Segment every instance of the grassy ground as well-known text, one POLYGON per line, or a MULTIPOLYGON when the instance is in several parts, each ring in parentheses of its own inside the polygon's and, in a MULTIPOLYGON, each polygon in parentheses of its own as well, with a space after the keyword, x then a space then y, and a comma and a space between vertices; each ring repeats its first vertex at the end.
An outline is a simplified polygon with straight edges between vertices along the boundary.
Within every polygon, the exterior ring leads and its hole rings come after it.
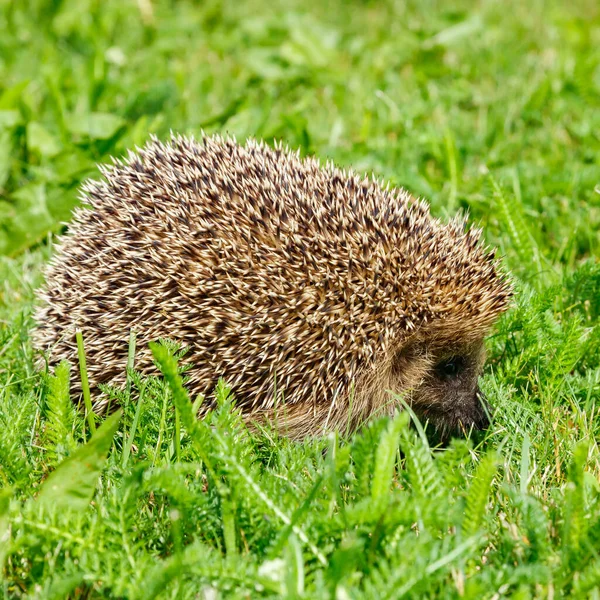
POLYGON ((0 311, 0 591, 7 597, 72 598, 393 598, 408 597, 517 598, 600 597, 600 264, 600 10, 595 0, 413 1, 296 2, 272 0, 227 3, 156 0, 0 0, 0 311), (101 162, 170 129, 198 134, 202 129, 286 140, 291 146, 379 175, 431 200, 433 213, 442 217, 467 208, 502 254, 518 285, 515 303, 489 341, 490 360, 482 384, 497 412, 482 443, 456 439, 445 451, 433 451, 405 417, 375 423, 353 439, 331 438, 295 445, 270 433, 253 437, 243 429, 222 388, 222 405, 208 423, 195 424, 168 351, 157 350, 169 382, 130 380, 144 401, 134 406, 125 394, 123 414, 102 426, 89 444, 90 425, 70 407, 66 367, 45 382, 36 372, 29 337, 33 291, 51 251, 47 242, 77 202, 77 185, 101 162))

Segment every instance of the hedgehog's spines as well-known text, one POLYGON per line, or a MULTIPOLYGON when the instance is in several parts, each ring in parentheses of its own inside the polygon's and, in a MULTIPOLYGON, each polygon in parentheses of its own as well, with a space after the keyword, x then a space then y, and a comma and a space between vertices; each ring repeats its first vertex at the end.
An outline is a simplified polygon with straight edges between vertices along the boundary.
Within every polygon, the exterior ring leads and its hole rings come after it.
POLYGON ((431 216, 426 202, 377 179, 373 173, 363 176, 311 158, 302 159, 280 141, 273 148, 251 139, 240 147, 233 137, 202 136, 200 141, 174 133, 166 144, 153 135, 145 146, 100 169, 103 180, 84 182, 81 202, 92 207, 75 211, 69 234, 61 238, 48 268, 47 303, 37 311, 37 343, 43 348, 60 338, 55 358, 70 357, 72 342, 62 337, 67 316, 84 329, 92 382, 118 378, 132 321, 141 333, 139 367, 147 372, 152 364, 145 343, 156 337, 172 337, 191 347, 189 381, 193 392, 207 392, 219 373, 234 383, 242 404, 258 409, 272 406, 275 372, 290 405, 312 402, 316 415, 327 398, 338 407, 342 391, 382 361, 391 348, 416 335, 453 338, 466 342, 480 338, 507 304, 511 292, 508 280, 498 272, 493 252, 480 242, 480 228, 466 229, 466 214, 444 223, 431 216))

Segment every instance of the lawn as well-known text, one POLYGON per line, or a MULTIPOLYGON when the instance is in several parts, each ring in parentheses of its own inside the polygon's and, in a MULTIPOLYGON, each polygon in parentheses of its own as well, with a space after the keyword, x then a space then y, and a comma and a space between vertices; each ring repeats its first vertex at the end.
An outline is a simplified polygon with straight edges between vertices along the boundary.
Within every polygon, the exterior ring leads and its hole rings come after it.
POLYGON ((0 0, 0 589, 6 598, 389 598, 600 598, 600 6, 595 0, 353 1, 250 0, 237 2, 166 0, 0 0), (96 165, 145 142, 152 133, 165 140, 170 130, 197 135, 204 131, 284 140, 289 146, 377 176, 429 200, 434 214, 444 219, 465 210, 500 254, 515 283, 515 300, 488 340, 488 361, 481 385, 495 410, 492 426, 478 439, 455 439, 445 448, 430 448, 423 426, 404 414, 374 422, 352 437, 336 435, 295 444, 271 430, 251 434, 243 426, 225 383, 218 388, 219 407, 206 421, 196 422, 170 346, 155 349, 165 377, 144 379, 130 370, 127 391, 117 393, 123 408, 92 433, 94 423, 73 408, 68 392, 69 368, 65 363, 53 375, 40 372, 30 340, 34 295, 57 235, 77 204, 80 181, 97 175, 96 165))

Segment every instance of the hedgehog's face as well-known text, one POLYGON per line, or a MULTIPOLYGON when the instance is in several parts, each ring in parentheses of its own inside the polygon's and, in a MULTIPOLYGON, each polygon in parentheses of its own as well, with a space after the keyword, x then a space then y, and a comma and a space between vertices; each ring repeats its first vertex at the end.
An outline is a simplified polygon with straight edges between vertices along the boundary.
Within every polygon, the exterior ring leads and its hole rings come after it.
POLYGON ((423 342, 416 342, 403 350, 395 357, 393 369, 397 386, 400 390, 409 392, 408 398, 414 411, 424 423, 428 421, 442 437, 455 433, 468 432, 471 428, 478 429, 485 428, 489 423, 489 407, 480 393, 478 379, 483 366, 485 355, 483 341, 476 343, 436 347, 423 342))

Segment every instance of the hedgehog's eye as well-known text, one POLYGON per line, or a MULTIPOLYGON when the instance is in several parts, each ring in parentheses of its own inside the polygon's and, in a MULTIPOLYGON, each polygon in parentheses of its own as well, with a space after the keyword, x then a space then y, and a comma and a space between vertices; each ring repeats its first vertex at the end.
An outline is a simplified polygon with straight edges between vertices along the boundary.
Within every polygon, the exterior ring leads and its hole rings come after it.
POLYGON ((442 379, 451 379, 456 377, 464 370, 465 364, 465 359, 460 356, 453 356, 439 362, 435 367, 435 371, 438 377, 442 379))

